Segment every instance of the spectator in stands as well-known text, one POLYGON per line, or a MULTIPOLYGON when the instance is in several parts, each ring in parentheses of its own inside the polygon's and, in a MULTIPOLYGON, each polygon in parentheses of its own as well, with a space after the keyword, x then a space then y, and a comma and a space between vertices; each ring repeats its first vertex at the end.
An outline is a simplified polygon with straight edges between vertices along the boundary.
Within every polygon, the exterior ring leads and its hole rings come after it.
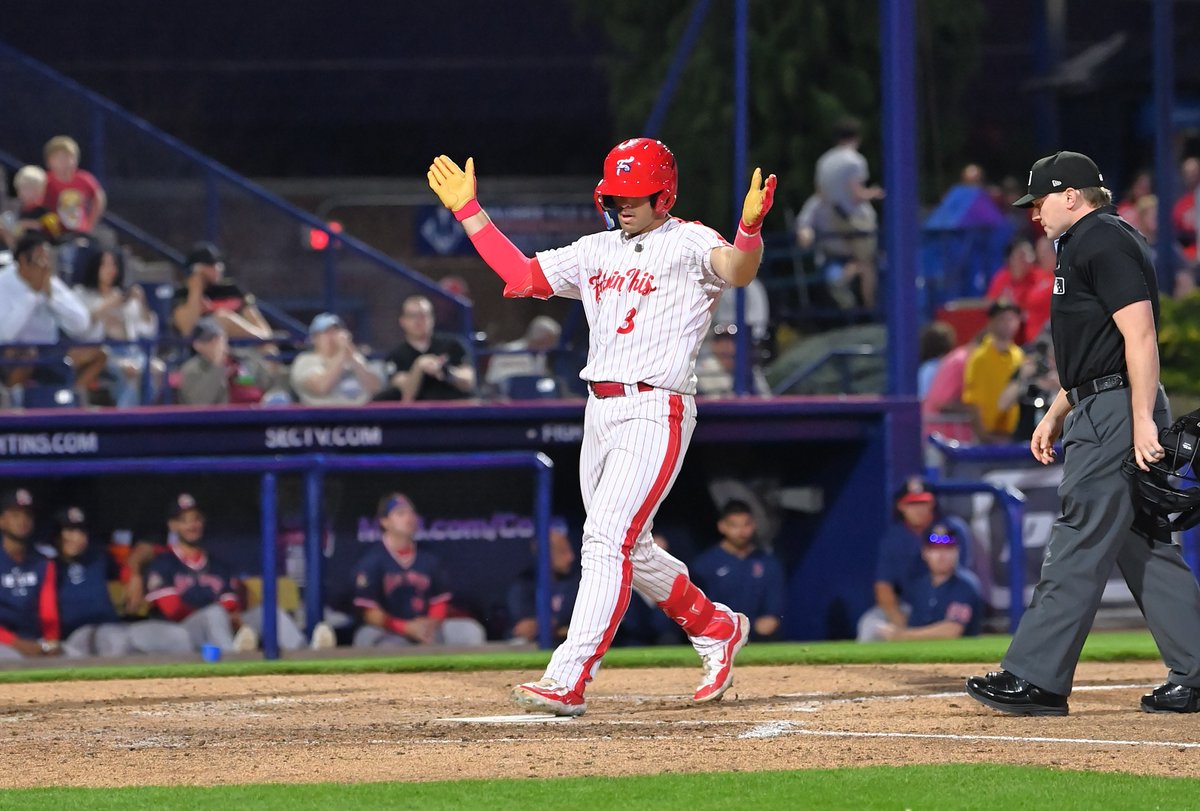
POLYGON ((942 359, 954 348, 956 333, 951 325, 943 321, 936 320, 925 325, 922 329, 919 340, 917 391, 918 398, 924 400, 928 393, 942 359))
POLYGON ((1018 236, 1011 241, 1008 247, 1006 264, 994 272, 985 297, 993 302, 1003 299, 1015 303, 1019 308, 1021 323, 1015 339, 1019 345, 1032 341, 1049 321, 1051 296, 1054 283, 1053 266, 1049 269, 1038 266, 1034 246, 1026 237, 1018 236))
POLYGON ((553 374, 548 362, 548 354, 557 347, 561 337, 562 329, 558 322, 550 316, 538 315, 531 320, 522 338, 500 345, 489 360, 484 381, 490 394, 507 394, 506 383, 510 378, 522 376, 547 376, 553 374))
POLYGON ((355 344, 352 335, 337 315, 330 313, 321 313, 311 321, 308 332, 313 349, 300 353, 294 360, 290 372, 292 389, 303 404, 311 406, 326 405, 359 405, 371 400, 382 389, 382 380, 355 344))
MULTIPOLYGON (((15 266, 0 270, 0 344, 26 344, 55 345, 64 336, 85 341, 90 324, 89 312, 76 294, 55 275, 47 237, 41 231, 28 231, 20 237, 14 249, 15 266)), ((87 392, 106 365, 104 350, 94 347, 77 347, 67 351, 74 370, 74 382, 81 400, 86 403, 87 392)), ((66 375, 44 365, 7 367, 4 382, 9 387, 23 386, 31 382, 62 384, 66 375)), ((5 352, 6 358, 37 357, 36 349, 13 348, 5 352)))
MULTIPOLYGON (((688 643, 688 638, 680 627, 654 600, 635 589, 630 598, 627 611, 617 631, 614 644, 620 646, 649 646, 683 644, 688 643)), ((670 544, 665 535, 656 532, 652 534, 653 543, 665 551, 670 551, 670 544)))
POLYGON ((69 136, 59 135, 50 139, 44 146, 44 157, 48 174, 42 206, 55 213, 64 232, 90 234, 101 220, 106 209, 107 199, 104 190, 97 179, 90 173, 79 168, 80 150, 75 140, 69 136))
MULTIPOLYGON (((1158 200, 1156 195, 1148 194, 1140 198, 1135 209, 1135 220, 1132 224, 1143 234, 1150 249, 1152 262, 1156 262, 1160 247, 1158 237, 1158 200)), ((1172 296, 1182 297, 1196 289, 1195 266, 1187 257, 1181 246, 1176 242, 1170 246, 1171 256, 1170 269, 1173 274, 1173 285, 1172 296)))
POLYGON ((0 584, 0 660, 56 656, 62 653, 60 627, 55 589, 57 580, 55 563, 32 549, 31 541, 34 525, 32 495, 27 489, 19 488, 0 495, 0 584))
POLYGON ((434 330, 434 312, 430 299, 416 294, 407 298, 403 303, 399 322, 405 336, 404 341, 388 357, 388 366, 392 369, 389 384, 375 399, 385 401, 399 401, 403 402, 462 399, 471 395, 475 388, 476 376, 462 343, 456 337, 436 334, 434 330))
POLYGON ((897 624, 883 619, 865 628, 860 626, 859 641, 935 639, 947 639, 978 635, 981 627, 983 604, 977 585, 958 568, 959 540, 952 528, 946 523, 934 523, 924 541, 920 552, 925 569, 905 586, 905 622, 897 624))
MULTIPOLYGON (((552 623, 551 639, 557 644, 565 639, 576 598, 579 581, 579 571, 576 565, 577 557, 569 537, 566 522, 560 519, 552 522, 549 532, 549 547, 551 571, 551 588, 550 603, 552 623)), ((508 592, 508 607, 512 625, 510 637, 514 641, 537 642, 539 630, 536 597, 538 580, 536 563, 512 582, 508 592)))
MULTIPOLYGON (((695 372, 697 377, 697 394, 701 396, 724 396, 733 394, 735 390, 734 381, 736 366, 736 329, 735 325, 715 324, 707 339, 701 347, 697 360, 695 372)), ((756 351, 751 347, 749 359, 751 366, 751 390, 753 394, 764 397, 770 396, 771 390, 756 356, 756 351)))
MULTIPOLYGON (((1039 267, 1052 273, 1057 269, 1057 255, 1055 243, 1043 234, 1035 239, 1035 247, 1036 265, 1039 267)), ((1016 211, 1026 211, 1023 209, 1013 208, 1016 211)))
POLYGON ((937 367, 925 396, 921 402, 923 440, 936 433, 946 440, 961 442, 975 442, 984 432, 978 408, 974 404, 963 401, 963 389, 967 359, 979 345, 982 338, 982 333, 962 345, 954 348, 943 356, 937 367))
POLYGON ((62 235, 62 229, 56 213, 43 206, 47 181, 46 173, 41 167, 29 165, 20 168, 14 176, 13 183, 17 198, 18 208, 10 217, 6 216, 0 229, 5 240, 10 247, 14 246, 20 235, 26 231, 41 231, 53 241, 62 235))
MULTIPOLYGON (((912 600, 911 584, 925 576, 928 568, 923 557, 924 546, 938 516, 936 499, 923 478, 911 475, 894 494, 894 519, 880 541, 874 583, 875 605, 860 618, 858 626, 858 641, 870 641, 877 638, 876 630, 885 623, 896 629, 906 629, 912 600)), ((960 568, 959 574, 974 583, 978 581, 972 573, 960 568)))
POLYGON ((1012 436, 1013 441, 1027 443, 1060 389, 1053 345, 1047 328, 1030 346, 1024 360, 999 397, 998 408, 1002 411, 1009 410, 1015 403, 1019 410, 1018 420, 1012 436))
POLYGON ((81 507, 71 506, 61 509, 55 516, 54 544, 57 555, 57 596, 64 652, 69 656, 122 656, 134 653, 186 653, 193 650, 189 634, 183 627, 166 621, 154 620, 126 623, 120 620, 109 593, 108 582, 115 579, 114 562, 103 548, 91 545, 85 515, 81 507))
MULTIPOLYGON (((749 329, 753 346, 760 346, 769 339, 770 317, 768 294, 766 288, 761 279, 755 278, 750 284, 741 289, 745 290, 744 319, 745 326, 749 329)), ((715 323, 731 325, 736 324, 736 289, 720 297, 713 319, 715 323)))
POLYGON ((1196 195, 1200 185, 1200 158, 1192 156, 1185 159, 1181 165, 1182 188, 1172 208, 1172 218, 1176 232, 1177 239, 1184 248, 1191 250, 1193 255, 1197 234, 1196 209, 1196 195))
MULTIPOLYGON (((122 408, 138 405, 141 400, 142 375, 149 356, 143 347, 126 342, 157 338, 158 332, 158 317, 148 306, 144 290, 139 284, 125 288, 123 262, 114 250, 102 250, 89 255, 82 280, 74 289, 90 312, 91 326, 86 340, 95 342, 114 341, 104 347, 107 358, 107 367, 111 376, 114 405, 122 408)), ((156 357, 151 362, 151 386, 153 391, 161 381, 165 366, 156 357)))
POLYGON ((1020 412, 1015 404, 1003 410, 999 406, 1000 395, 1024 360, 1024 353, 1014 340, 1021 323, 1021 310, 1016 304, 1008 300, 1001 299, 992 303, 988 310, 988 322, 983 340, 972 352, 965 363, 962 402, 976 406, 983 433, 977 438, 984 442, 1010 442, 1020 412))
MULTIPOLYGON (((224 650, 249 651, 257 649, 262 631, 263 606, 245 609, 243 585, 231 568, 209 553, 205 547, 205 515, 191 494, 181 493, 171 503, 168 509, 169 546, 152 559, 145 568, 145 594, 154 615, 181 624, 188 632, 196 649, 205 644, 215 644, 224 650)), ((304 647, 305 639, 291 616, 277 608, 277 636, 280 649, 291 651, 304 647)), ((312 648, 332 647, 333 630, 319 622, 313 634, 312 648)))
POLYGON ((876 307, 876 290, 877 216, 871 202, 881 199, 885 194, 880 187, 867 185, 869 170, 865 157, 858 151, 862 137, 860 122, 852 118, 845 118, 835 124, 833 131, 836 144, 818 159, 815 171, 816 191, 831 210, 834 231, 847 240, 852 261, 846 264, 846 277, 858 279, 862 305, 870 311, 876 307))
POLYGON ((179 403, 190 405, 254 404, 260 402, 274 380, 274 372, 256 352, 233 353, 230 349, 225 331, 219 322, 210 316, 197 321, 192 337, 192 346, 196 354, 182 365, 179 403))
POLYGON ((1117 205, 1117 211, 1118 215, 1132 225, 1140 228, 1139 216, 1137 212, 1137 205, 1142 198, 1153 193, 1151 173, 1147 170, 1142 170, 1136 174, 1125 196, 1117 205))
POLYGON ((722 509, 716 526, 721 537, 720 542, 699 556, 690 567, 693 579, 713 601, 722 603, 750 618, 754 639, 771 640, 779 629, 784 603, 784 579, 782 566, 773 554, 757 546, 755 542, 756 524, 749 505, 739 500, 731 500, 722 509))
POLYGON ((198 321, 207 316, 217 321, 228 336, 235 338, 255 338, 265 341, 272 337, 272 329, 256 305, 254 296, 245 292, 231 279, 225 275, 226 268, 223 255, 215 245, 207 242, 199 242, 194 245, 184 261, 187 274, 186 284, 176 289, 172 305, 172 323, 181 336, 191 335, 198 321))
POLYGON ((476 645, 485 643, 486 633, 481 624, 470 618, 449 618, 448 613, 452 596, 439 560, 433 553, 418 549, 415 536, 419 526, 419 516, 407 496, 394 492, 381 497, 376 514, 382 531, 381 541, 362 557, 354 569, 355 605, 360 609, 363 625, 354 633, 354 647, 401 647, 416 644, 443 643, 451 645, 476 645))
POLYGON ((815 267, 821 276, 824 289, 834 304, 843 309, 850 309, 856 305, 856 299, 848 286, 852 280, 846 272, 846 266, 853 263, 850 244, 846 236, 835 231, 836 217, 831 204, 827 202, 818 194, 813 194, 806 201, 796 218, 796 244, 804 251, 812 251, 815 267))

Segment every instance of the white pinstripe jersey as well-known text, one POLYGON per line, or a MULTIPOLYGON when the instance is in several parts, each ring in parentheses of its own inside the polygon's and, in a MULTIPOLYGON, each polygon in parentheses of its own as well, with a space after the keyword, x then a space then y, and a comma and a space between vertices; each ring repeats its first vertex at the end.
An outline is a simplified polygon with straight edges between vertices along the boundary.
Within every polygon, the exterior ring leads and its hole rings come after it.
POLYGON ((695 361, 720 295, 729 285, 714 273, 711 262, 712 249, 729 244, 714 230, 701 224, 670 217, 662 226, 629 240, 618 230, 590 234, 565 247, 537 253, 538 261, 554 295, 582 300, 590 329, 588 362, 579 374, 582 379, 595 382, 643 383, 680 393, 693 394, 696 388, 695 361))

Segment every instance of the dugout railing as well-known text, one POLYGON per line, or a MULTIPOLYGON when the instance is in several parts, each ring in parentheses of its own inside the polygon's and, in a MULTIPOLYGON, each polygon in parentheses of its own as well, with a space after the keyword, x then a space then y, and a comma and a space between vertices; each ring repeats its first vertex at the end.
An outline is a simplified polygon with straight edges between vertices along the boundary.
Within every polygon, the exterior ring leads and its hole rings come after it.
POLYGON ((536 600, 540 648, 547 649, 553 645, 550 600, 550 564, 548 535, 553 483, 553 461, 541 452, 493 452, 489 453, 341 455, 311 454, 291 456, 173 457, 103 460, 25 460, 18 462, 0 462, 0 479, 92 476, 131 474, 239 473, 260 475, 260 510, 263 622, 262 648, 265 659, 279 659, 276 611, 278 600, 276 579, 270 574, 277 571, 277 486, 279 474, 299 474, 304 480, 306 586, 304 595, 306 636, 324 614, 321 539, 321 492, 325 474, 372 471, 407 472, 532 468, 535 478, 533 511, 537 554, 537 579, 536 600))

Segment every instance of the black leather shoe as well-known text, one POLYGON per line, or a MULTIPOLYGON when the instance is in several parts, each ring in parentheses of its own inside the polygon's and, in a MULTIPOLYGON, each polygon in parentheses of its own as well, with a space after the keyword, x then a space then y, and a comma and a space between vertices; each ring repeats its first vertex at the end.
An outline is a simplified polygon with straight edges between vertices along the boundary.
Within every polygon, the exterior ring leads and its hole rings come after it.
POLYGON ((1008 714, 1024 716, 1064 716, 1068 714, 1067 696, 1052 693, 1036 686, 1008 671, 1003 670, 980 677, 972 677, 966 681, 966 693, 984 705, 1008 714))
POLYGON ((1200 711, 1200 688, 1166 683, 1141 698, 1141 709, 1146 712, 1159 713, 1171 712, 1178 713, 1192 713, 1200 711))

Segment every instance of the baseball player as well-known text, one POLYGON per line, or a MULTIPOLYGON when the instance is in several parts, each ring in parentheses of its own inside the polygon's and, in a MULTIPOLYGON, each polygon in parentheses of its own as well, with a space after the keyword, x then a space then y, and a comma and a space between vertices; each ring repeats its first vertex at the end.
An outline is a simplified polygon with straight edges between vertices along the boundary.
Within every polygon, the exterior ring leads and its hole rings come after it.
POLYGON ((773 200, 776 178, 755 170, 733 246, 710 227, 668 216, 678 191, 675 155, 660 141, 637 137, 618 144, 608 154, 594 198, 610 229, 528 259, 497 228, 477 202, 473 158, 461 168, 445 154, 434 159, 427 176, 431 187, 460 223, 483 259, 506 282, 504 296, 546 298, 554 295, 581 300, 590 328, 589 360, 579 375, 589 386, 580 463, 581 488, 587 516, 583 533, 581 582, 567 637, 556 650, 541 680, 514 687, 513 701, 529 710, 573 716, 586 712, 584 689, 594 676, 629 603, 632 587, 650 597, 687 632, 704 665, 704 675, 693 697, 699 702, 718 700, 732 683, 733 660, 749 635, 748 618, 710 600, 691 582, 685 565, 651 542, 652 520, 677 475, 695 425, 695 359, 721 293, 729 286, 745 286, 756 277, 762 254, 761 224, 773 200))
POLYGON ((125 623, 120 620, 109 595, 108 584, 113 563, 102 547, 91 545, 84 511, 79 506, 69 506, 56 513, 54 545, 57 556, 57 596, 64 652, 69 656, 122 656, 134 653, 186 653, 192 650, 190 636, 183 627, 170 622, 153 620, 125 623))
POLYGON ((56 564, 34 550, 30 541, 34 527, 32 495, 27 489, 19 488, 0 495, 0 660, 58 655, 62 653, 59 616, 55 591, 56 577, 56 564))
POLYGON ((381 540, 360 559, 354 570, 355 593, 354 604, 361 612, 363 623, 354 634, 354 647, 405 647, 413 644, 440 643, 465 646, 483 644, 486 640, 486 631, 479 622, 469 617, 448 617, 452 596, 446 575, 436 555, 418 548, 416 537, 421 520, 409 498, 401 493, 393 492, 384 495, 379 501, 376 514, 382 531, 381 540))

